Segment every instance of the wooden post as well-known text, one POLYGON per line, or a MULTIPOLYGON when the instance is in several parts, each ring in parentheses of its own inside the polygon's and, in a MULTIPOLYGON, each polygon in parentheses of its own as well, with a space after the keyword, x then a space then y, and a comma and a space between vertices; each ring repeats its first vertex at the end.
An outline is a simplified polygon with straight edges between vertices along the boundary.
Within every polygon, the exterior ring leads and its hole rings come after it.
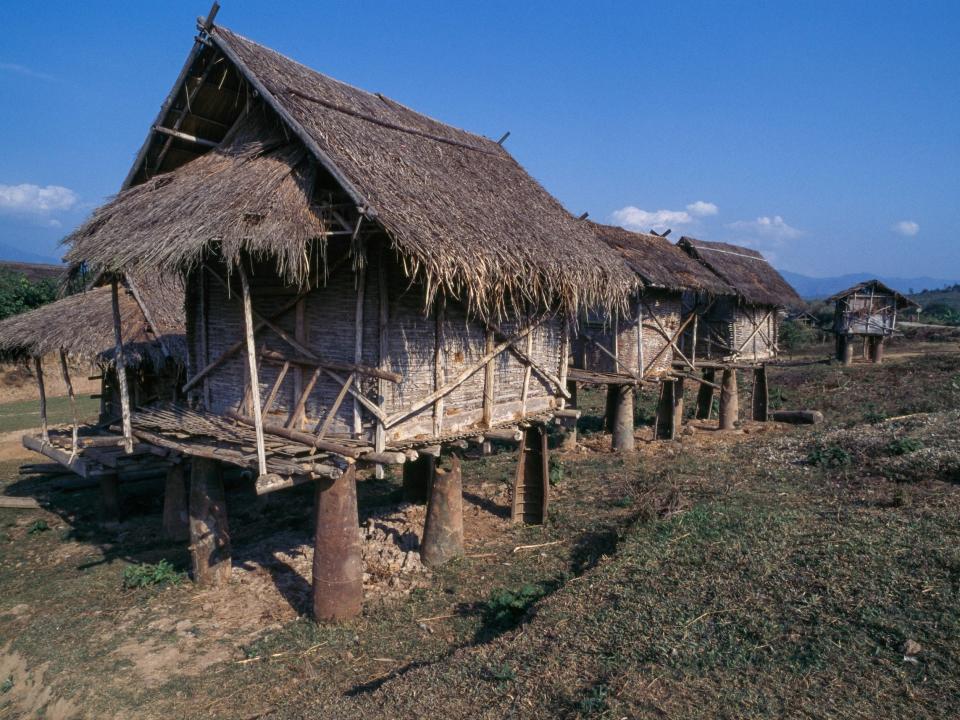
MULTIPOLYGON (((578 441, 577 423, 576 419, 572 419, 565 425, 566 431, 561 442, 561 448, 566 451, 571 451, 576 449, 578 441)), ((570 396, 567 406, 572 409, 578 408, 578 386, 576 381, 567 379, 566 386, 570 396)))
POLYGON ((100 499, 100 508, 101 520, 104 522, 117 522, 121 517, 121 505, 119 479, 116 473, 112 473, 100 477, 99 481, 100 499))
POLYGON ((229 582, 232 568, 231 546, 224 489, 220 469, 215 461, 193 456, 191 464, 189 511, 190 554, 194 581, 201 586, 219 586, 229 582))
POLYGON ((339 479, 317 481, 315 493, 315 529, 312 590, 313 617, 319 622, 339 622, 356 616, 361 612, 363 598, 361 549, 356 489, 356 466, 351 464, 339 479))
POLYGON ((618 398, 617 386, 611 384, 607 386, 603 427, 606 432, 612 433, 614 429, 616 412, 616 406, 618 398))
POLYGON ((670 380, 665 380, 660 382, 660 392, 656 414, 654 435, 656 440, 674 440, 676 429, 676 422, 674 418, 676 409, 675 394, 676 388, 674 382, 670 380))
MULTIPOLYGON (((366 277, 366 264, 365 259, 358 272, 358 283, 354 324, 355 335, 354 352, 354 363, 358 365, 362 364, 363 342, 363 317, 366 277)), ((353 434, 356 439, 361 439, 363 432, 362 419, 359 400, 354 395, 353 402, 353 434)), ((359 394, 362 390, 359 374, 355 380, 355 389, 359 394)))
POLYGON ((462 472, 460 458, 453 454, 450 469, 436 468, 428 504, 420 553, 424 564, 435 567, 463 554, 462 472))
POLYGON ((430 454, 421 453, 416 460, 407 462, 403 466, 403 488, 404 500, 411 503, 422 504, 427 503, 434 475, 436 458, 430 454))
POLYGON ((45 388, 42 364, 42 358, 39 356, 34 356, 34 362, 37 379, 39 395, 39 409, 41 425, 41 436, 45 444, 49 442, 49 435, 47 413, 45 388))
MULTIPOLYGON (((708 420, 712 413, 712 409, 714 394, 714 389, 711 385, 700 384, 698 389, 696 409, 696 419, 708 420)), ((703 369, 703 379, 711 383, 715 383, 715 370, 711 368, 703 369)))
MULTIPOLYGON (((200 349, 199 368, 207 367, 209 360, 208 313, 208 302, 207 275, 205 266, 201 265, 199 279, 199 312, 197 322, 197 332, 199 337, 200 349)), ((211 407, 210 387, 209 378, 205 375, 202 382, 201 396, 204 409, 209 411, 211 407)))
POLYGON ((252 413, 255 426, 256 446, 259 475, 264 477, 267 473, 267 469, 259 384, 253 321, 252 303, 249 282, 241 261, 237 266, 239 276, 241 281, 245 334, 251 394, 252 413))
MULTIPOLYGON (((385 254, 381 248, 378 258, 378 369, 387 370, 388 352, 389 301, 385 259, 385 254)), ((377 417, 375 428, 374 443, 376 452, 384 452, 386 445, 386 432, 384 422, 377 417)), ((377 398, 378 406, 385 415, 386 405, 387 381, 382 378, 377 379, 377 398)), ((376 479, 384 479, 384 467, 381 463, 375 466, 376 479)))
POLYGON ((133 447, 130 400, 124 357, 119 299, 118 282, 115 277, 111 284, 112 305, 115 346, 115 365, 120 392, 123 436, 125 440, 124 448, 127 453, 132 453, 133 447))
MULTIPOLYGON (((297 341, 306 345, 306 303, 305 298, 301 298, 295 305, 294 316, 294 336, 297 341)), ((293 392, 294 404, 297 404, 302 395, 304 384, 304 372, 303 367, 299 365, 295 365, 293 379, 293 392)), ((300 412, 299 417, 295 415, 290 418, 291 422, 290 427, 297 430, 302 429, 302 422, 303 414, 300 412)))
MULTIPOLYGON (((482 421, 484 428, 491 428, 493 420, 494 396, 494 382, 495 358, 491 358, 486 364, 484 370, 482 421)), ((496 345, 494 331, 487 328, 486 335, 486 344, 485 353, 488 354, 494 350, 496 345)))
POLYGON ((733 430, 739 415, 738 392, 736 369, 726 368, 723 371, 720 396, 719 425, 720 430, 733 430))
POLYGON ((610 387, 615 389, 616 396, 615 413, 612 434, 612 449, 617 452, 629 452, 635 450, 634 433, 634 417, 633 386, 624 384, 610 387))
POLYGON ((769 418, 769 394, 768 389, 767 366, 764 364, 754 369, 754 377, 752 397, 752 416, 754 421, 761 422, 767 422, 769 418))
MULTIPOLYGON (((439 392, 446 382, 444 343, 445 298, 441 298, 436 301, 435 347, 434 352, 434 392, 439 392)), ((433 409, 433 433, 435 438, 439 438, 442 433, 444 406, 444 399, 441 395, 435 402, 433 409)))
POLYGON ((884 336, 873 336, 870 349, 870 358, 873 363, 877 364, 881 364, 883 360, 884 346, 884 336))
POLYGON ((674 385, 673 408, 673 434, 674 438, 678 437, 681 431, 684 411, 684 380, 681 378, 673 381, 674 385))
POLYGON ((78 436, 79 424, 77 407, 75 394, 70 375, 65 351, 61 348, 59 355, 61 371, 64 382, 67 389, 71 411, 72 423, 72 441, 71 448, 73 452, 76 452, 78 444, 78 436))
POLYGON ((853 353, 854 349, 852 339, 852 337, 847 335, 841 335, 839 338, 839 358, 844 366, 850 366, 853 362, 853 353))
POLYGON ((169 467, 166 474, 163 511, 163 532, 168 539, 176 541, 188 540, 190 533, 189 513, 183 463, 181 462, 169 467))
POLYGON ((545 429, 537 424, 524 430, 519 449, 518 465, 513 489, 512 518, 513 523, 542 524, 546 521, 549 503, 549 448, 545 429))

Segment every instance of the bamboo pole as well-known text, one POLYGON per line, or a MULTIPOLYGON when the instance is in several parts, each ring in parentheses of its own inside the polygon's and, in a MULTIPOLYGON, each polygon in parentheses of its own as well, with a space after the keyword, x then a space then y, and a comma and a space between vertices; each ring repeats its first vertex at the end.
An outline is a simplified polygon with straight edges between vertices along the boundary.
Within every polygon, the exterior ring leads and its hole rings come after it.
MULTIPOLYGON (((378 369, 384 370, 388 361, 388 336, 389 308, 388 287, 385 260, 385 254, 382 247, 377 262, 378 298, 378 369)), ((386 442, 386 429, 382 418, 376 418, 374 437, 374 445, 376 453, 381 453, 385 450, 386 442)), ((383 378, 377 378, 377 402, 381 412, 385 413, 387 385, 383 378)), ((378 463, 375 468, 375 476, 379 479, 384 478, 384 467, 378 463)))
MULTIPOLYGON (((436 318, 434 364, 434 392, 438 393, 443 388, 446 376, 445 371, 444 336, 445 306, 446 300, 443 298, 437 301, 436 310, 436 318)), ((435 401, 433 411, 433 429, 434 437, 440 437, 442 432, 444 409, 445 403, 444 396, 440 395, 435 401)))
POLYGON ((65 351, 62 348, 59 353, 61 371, 65 385, 67 389, 71 409, 72 423, 72 441, 71 448, 73 453, 77 452, 78 444, 78 432, 79 428, 78 413, 75 394, 69 372, 65 351))
POLYGON ((49 435, 47 415, 46 397, 42 364, 42 358, 39 356, 35 356, 34 361, 37 379, 39 394, 39 408, 41 424, 41 436, 44 443, 49 443, 49 435))
POLYGON ((119 292, 117 279, 113 279, 111 285, 112 305, 115 343, 115 364, 121 398, 121 409, 123 436, 125 440, 124 446, 126 453, 132 453, 133 448, 131 414, 130 402, 123 347, 120 310, 119 305, 119 292))
MULTIPOLYGON (((492 356, 486 363, 484 371, 483 401, 482 412, 482 423, 485 428, 491 427, 493 419, 494 397, 494 382, 495 360, 492 356)), ((495 346, 494 332, 488 328, 486 335, 486 354, 491 354, 495 346)))
POLYGON ((256 444, 259 474, 262 476, 267 474, 264 434, 263 430, 256 353, 251 295, 248 278, 241 262, 237 266, 241 282, 245 332, 249 371, 250 377, 251 397, 256 438, 256 444))
MULTIPOLYGON (((363 342, 363 310, 366 280, 366 263, 359 268, 358 279, 358 285, 355 310, 354 364, 360 365, 362 361, 363 342)), ((354 394, 353 403, 353 434, 358 440, 362 435, 363 431, 359 400, 354 394)), ((359 377, 355 380, 357 393, 362 393, 359 377)))

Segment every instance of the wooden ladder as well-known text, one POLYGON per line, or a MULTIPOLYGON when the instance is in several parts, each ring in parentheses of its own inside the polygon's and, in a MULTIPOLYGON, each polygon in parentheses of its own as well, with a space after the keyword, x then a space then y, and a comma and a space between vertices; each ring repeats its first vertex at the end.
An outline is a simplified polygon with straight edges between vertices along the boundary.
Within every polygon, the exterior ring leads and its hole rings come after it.
POLYGON ((546 521, 549 498, 549 454, 547 434, 542 426, 535 425, 525 429, 519 448, 519 455, 513 492, 512 521, 516 523, 535 524, 542 524, 546 521))

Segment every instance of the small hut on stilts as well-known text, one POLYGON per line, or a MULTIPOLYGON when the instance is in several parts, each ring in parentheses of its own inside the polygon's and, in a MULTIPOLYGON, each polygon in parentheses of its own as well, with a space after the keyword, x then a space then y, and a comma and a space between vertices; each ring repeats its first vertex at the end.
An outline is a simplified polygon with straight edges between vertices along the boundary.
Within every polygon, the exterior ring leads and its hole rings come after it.
POLYGON ((119 514, 119 482, 163 469, 165 461, 142 446, 126 454, 123 441, 106 429, 121 420, 128 408, 180 398, 187 358, 183 312, 183 287, 177 276, 159 280, 155 277, 126 275, 109 284, 97 286, 0 322, 0 353, 32 362, 37 379, 41 426, 39 434, 26 433, 22 440, 24 446, 45 456, 84 478, 100 478, 104 516, 112 520, 119 514), (56 355, 72 409, 72 421, 70 429, 48 428, 46 387, 42 359, 56 355), (81 424, 69 366, 78 362, 100 370, 100 413, 96 423, 81 424))
POLYGON ((656 419, 655 438, 672 439, 678 431, 682 420, 684 379, 704 382, 695 374, 697 355, 681 347, 681 342, 688 331, 697 332, 698 315, 689 309, 697 304, 684 301, 691 297, 707 300, 725 296, 735 297, 734 291, 714 273, 690 257, 664 237, 586 221, 599 241, 620 255, 637 276, 639 288, 630 298, 628 310, 607 316, 594 312, 581 321, 574 343, 570 379, 608 385, 608 425, 613 432, 613 446, 616 451, 633 449, 633 388, 645 385, 659 386, 660 398, 656 419))
POLYGON ((834 324, 833 328, 837 341, 837 359, 845 365, 852 365, 855 341, 860 338, 865 346, 865 354, 872 363, 882 363, 885 340, 894 334, 898 312, 911 308, 919 308, 919 304, 876 279, 862 282, 836 294, 827 300, 835 304, 834 324))
MULTIPOLYGON (((778 356, 778 336, 780 316, 786 308, 803 306, 803 301, 789 284, 758 251, 727 243, 705 241, 683 236, 677 244, 683 251, 712 271, 736 293, 712 298, 690 297, 685 311, 699 316, 698 333, 687 333, 683 346, 696 355, 698 367, 704 370, 704 379, 714 384, 717 371, 721 371, 719 421, 721 429, 732 429, 739 418, 739 399, 737 369, 753 371, 752 419, 763 422, 768 419, 768 399, 767 364, 778 356)), ((714 388, 703 383, 698 401, 697 417, 709 417, 714 388)))
POLYGON ((356 491, 357 467, 412 463, 417 469, 406 476, 409 494, 430 495, 421 554, 427 562, 439 563, 463 551, 459 460, 437 468, 441 447, 484 438, 518 439, 521 451, 514 491, 514 518, 529 522, 543 522, 548 496, 545 422, 564 410, 571 324, 581 306, 613 307, 628 295, 636 280, 615 254, 603 247, 496 142, 440 123, 387 98, 340 83, 213 23, 214 6, 128 177, 127 188, 73 235, 69 259, 106 271, 177 272, 185 276, 190 403, 167 403, 131 413, 128 433, 139 440, 191 458, 191 549, 196 579, 217 583, 229 576, 230 558, 225 505, 216 463, 252 469, 259 494, 310 482, 316 487, 313 610, 319 620, 338 620, 357 614, 362 599, 356 491))

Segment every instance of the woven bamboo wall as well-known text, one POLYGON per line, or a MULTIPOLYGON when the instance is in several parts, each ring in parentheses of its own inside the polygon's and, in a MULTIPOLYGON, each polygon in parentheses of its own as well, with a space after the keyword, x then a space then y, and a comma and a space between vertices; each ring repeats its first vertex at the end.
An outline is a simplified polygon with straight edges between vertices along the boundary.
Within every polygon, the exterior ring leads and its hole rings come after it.
MULTIPOLYGON (((452 299, 444 304, 442 324, 437 322, 437 303, 428 315, 424 313, 425 293, 423 286, 411 283, 391 254, 383 257, 383 277, 387 292, 386 356, 380 359, 380 253, 371 252, 362 276, 345 265, 304 299, 304 328, 299 341, 324 360, 349 364, 355 363, 356 324, 355 320, 359 283, 363 279, 361 364, 400 373, 401 383, 384 382, 383 411, 389 416, 432 394, 436 388, 436 350, 440 339, 441 378, 449 381, 477 363, 486 351, 486 329, 452 299)), ((198 274, 192 275, 188 292, 188 327, 192 372, 218 357, 243 336, 242 307, 236 278, 232 296, 207 272, 204 291, 207 304, 206 358, 201 357, 198 274)), ((440 437, 482 429, 484 368, 478 368, 470 378, 444 398, 440 437)), ((503 352, 494 359, 494 401, 492 425, 521 420, 524 365, 509 352, 503 352)), ((230 409, 242 409, 248 373, 246 354, 238 351, 208 375, 206 391, 210 410, 221 414, 230 409)), ((285 287, 268 263, 255 265, 250 276, 254 312, 264 317, 271 317, 296 297, 297 288, 285 287)), ((536 362, 556 375, 560 375, 562 320, 555 316, 532 332, 531 355, 536 362)), ((326 417, 342 385, 321 372, 305 406, 305 416, 297 429, 315 431, 326 417)), ((296 403, 295 386, 304 387, 314 370, 310 369, 289 369, 267 417, 271 423, 286 424, 296 403)), ((434 438, 434 408, 431 404, 387 430, 387 444, 434 438)), ((558 405, 554 388, 533 371, 529 381, 525 415, 540 413, 558 405)), ((330 437, 354 436, 354 399, 347 395, 327 433, 330 437)), ((265 349, 297 355, 277 333, 266 328, 257 334, 258 353, 265 349)), ((281 365, 261 359, 259 369, 260 395, 265 401, 279 374, 281 365)), ((376 420, 372 414, 360 406, 363 439, 373 441, 376 420)), ((365 397, 378 403, 378 380, 363 376, 359 384, 365 397)), ((293 337, 297 328, 295 309, 274 322, 293 337)), ((501 324, 499 331, 508 338, 522 325, 516 321, 501 324)), ((526 339, 520 339, 516 347, 527 350, 526 339)), ((213 268, 223 278, 223 268, 213 268)), ((347 371, 334 371, 343 378, 347 371)))

